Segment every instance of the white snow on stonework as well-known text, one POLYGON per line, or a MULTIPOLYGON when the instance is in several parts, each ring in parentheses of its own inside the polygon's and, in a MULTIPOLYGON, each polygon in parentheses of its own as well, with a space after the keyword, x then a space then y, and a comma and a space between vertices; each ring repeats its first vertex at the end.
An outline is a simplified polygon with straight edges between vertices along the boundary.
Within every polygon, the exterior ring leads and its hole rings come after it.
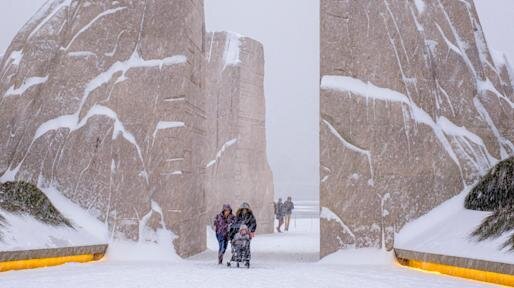
MULTIPOLYGON (((460 36, 457 29, 453 24, 449 15, 448 14, 446 9, 441 1, 437 0, 439 6, 445 17, 446 21, 450 28, 450 30, 456 42, 456 46, 447 38, 442 29, 438 26, 439 29, 447 44, 449 48, 453 50, 458 54, 459 54, 467 66, 469 70, 472 74, 473 79, 478 85, 479 77, 473 64, 469 57, 467 55, 466 51, 469 46, 460 36), (455 51, 455 46, 460 52, 455 51)), ((466 5, 470 3, 466 3, 466 5)))
POLYGON ((78 58, 87 57, 94 57, 98 56, 93 52, 89 51, 77 51, 73 52, 69 52, 67 55, 70 57, 78 58))
POLYGON ((9 56, 7 58, 5 62, 4 68, 10 65, 18 66, 20 64, 24 54, 22 50, 17 50, 12 52, 11 52, 9 56))
POLYGON ((212 50, 214 42, 214 39, 215 33, 213 32, 208 33, 210 34, 210 44, 209 51, 207 59, 208 62, 211 62, 212 54, 212 50))
POLYGON ((184 122, 172 121, 159 121, 157 124, 153 134, 153 138, 155 138, 160 130, 170 129, 177 128, 185 127, 185 123, 184 122))
POLYGON ((417 9, 420 14, 424 12, 426 8, 426 5, 424 1, 422 0, 414 0, 415 5, 417 9))
POLYGON ((228 66, 233 66, 237 65, 241 63, 240 56, 241 36, 235 33, 229 32, 226 33, 227 36, 223 57, 225 63, 224 68, 224 69, 228 66))
POLYGON ((130 69, 137 68, 150 68, 157 67, 161 69, 164 66, 176 65, 185 63, 187 60, 186 56, 182 55, 176 55, 160 59, 145 60, 141 56, 135 49, 130 58, 124 61, 119 61, 110 66, 106 71, 99 74, 86 85, 80 106, 81 109, 91 93, 105 84, 109 83, 115 75, 121 73, 117 78, 115 82, 118 83, 127 79, 125 75, 130 69))
POLYGON ((494 70, 495 67, 491 64, 489 60, 489 55, 490 57, 491 53, 487 45, 487 43, 485 37, 481 28, 480 27, 480 23, 477 22, 477 18, 473 15, 472 14, 471 10, 468 6, 466 10, 467 10, 469 18, 472 22, 474 27, 473 31, 476 45, 479 52, 479 58, 482 64, 490 66, 494 70))
POLYGON ((115 63, 106 71, 98 75, 87 84, 78 109, 74 114, 64 115, 48 121, 40 125, 34 137, 36 139, 47 133, 47 132, 61 128, 67 128, 73 130, 80 128, 80 123, 84 121, 79 119, 79 115, 82 109, 91 93, 105 84, 109 83, 114 75, 120 72, 122 73, 118 78, 125 78, 124 74, 131 69, 136 68, 144 68, 157 67, 161 68, 164 66, 186 63, 186 57, 182 55, 173 56, 162 59, 145 60, 135 51, 128 60, 121 62, 119 61, 115 63))
POLYGON ((415 13, 413 8, 411 6, 410 8, 411 14, 415 22, 416 27, 419 33, 420 32, 424 32, 424 28, 422 24, 420 22, 415 13))
POLYGON ((68 50, 77 38, 84 32, 91 28, 95 22, 104 17, 115 13, 122 10, 126 9, 126 7, 117 7, 119 8, 109 9, 101 13, 94 18, 87 24, 85 25, 75 34, 66 47, 61 47, 61 50, 68 50))
POLYGON ((44 26, 62 9, 70 6, 73 0, 58 0, 56 1, 49 1, 37 12, 35 16, 30 19, 29 22, 21 29, 24 31, 26 26, 34 22, 39 21, 39 23, 30 33, 26 39, 29 40, 44 26), (45 18, 41 20, 42 17, 46 17, 45 18))
POLYGON ((166 98, 162 101, 168 102, 172 102, 185 101, 185 97, 177 97, 175 98, 166 98))
POLYGON ((12 168, 13 167, 8 167, 8 168, 0 178, 0 182, 4 182, 3 183, 16 180, 16 176, 19 171, 21 167, 21 165, 16 166, 18 167, 12 168))
MULTIPOLYGON (((109 108, 101 105, 95 105, 88 111, 82 120, 79 116, 91 93, 105 84, 109 83, 114 75, 121 72, 115 83, 126 80, 125 73, 131 69, 138 68, 147 68, 158 67, 160 70, 164 66, 176 65, 185 63, 187 59, 185 56, 181 55, 172 56, 161 59, 155 59, 147 60, 143 59, 135 49, 133 53, 129 59, 121 62, 119 61, 110 66, 105 72, 101 73, 90 81, 86 86, 80 103, 78 108, 74 114, 62 115, 47 121, 39 125, 33 138, 30 148, 36 140, 51 131, 55 131, 61 129, 67 129, 71 132, 79 129, 83 127, 92 116, 105 116, 111 118, 114 122, 113 139, 117 139, 118 135, 122 135, 128 142, 134 145, 138 153, 139 158, 144 165, 141 149, 132 133, 125 129, 123 123, 118 117, 116 113, 109 108)), ((23 163, 24 159, 14 168, 9 167, 2 177, 2 179, 9 179, 14 180, 18 171, 23 163)), ((146 171, 144 171, 145 181, 149 181, 146 171)))
POLYGON ((504 101, 513 109, 514 109, 514 102, 513 102, 507 97, 497 90, 493 83, 489 80, 491 79, 487 79, 482 81, 478 81, 478 87, 479 91, 485 92, 487 91, 491 92, 504 101))
POLYGON ((182 171, 178 170, 176 171, 175 171, 167 173, 161 173, 162 176, 173 176, 182 175, 183 173, 182 171))
POLYGON ((449 49, 453 51, 457 54, 461 56, 463 56, 463 52, 454 44, 449 40, 442 29, 439 24, 435 23, 435 24, 439 31, 442 37, 445 41, 449 49))
MULTIPOLYGON (((418 123, 424 124, 432 128, 434 134, 441 144, 447 153, 458 166, 462 174, 462 167, 456 153, 447 137, 455 137, 456 141, 464 142, 465 147, 472 150, 473 156, 477 156, 481 158, 481 163, 488 163, 489 165, 483 165, 476 163, 476 168, 481 171, 494 165, 498 160, 493 157, 488 151, 482 139, 477 135, 468 130, 464 127, 459 127, 446 118, 440 116, 435 122, 429 114, 414 103, 405 95, 397 91, 386 88, 376 86, 370 82, 366 82, 352 77, 327 75, 322 78, 321 87, 323 89, 344 92, 351 92, 353 96, 363 97, 367 99, 401 103, 409 108, 412 119, 418 123), (475 149, 471 146, 472 142, 480 147, 480 149, 475 149)), ((464 153, 463 157, 470 158, 471 156, 463 152, 467 150, 463 148, 460 152, 464 153)))
POLYGON ((368 157, 369 158, 371 157, 369 151, 358 147, 352 144, 343 138, 337 131, 327 120, 323 119, 322 118, 322 122, 328 127, 330 131, 335 137, 339 139, 342 144, 347 148, 360 154, 362 154, 368 157))
MULTIPOLYGON (((481 147, 486 147, 486 145, 482 139, 477 135, 471 132, 463 126, 458 126, 452 122, 447 118, 441 115, 437 120, 437 126, 441 127, 445 134, 449 136, 462 137, 459 139, 466 139, 477 145, 481 147)), ((478 161, 484 161, 480 167, 482 171, 486 171, 490 167, 496 164, 498 160, 491 155, 486 149, 481 154, 485 154, 485 158, 480 155, 474 155, 477 162, 478 161)), ((501 142, 499 142, 499 143, 501 147, 501 142)))
POLYGON ((208 168, 212 166, 217 163, 217 162, 221 157, 226 150, 227 149, 231 146, 237 143, 237 139, 235 138, 233 139, 232 139, 223 144, 221 148, 217 153, 215 159, 211 160, 206 166, 206 168, 208 168))
POLYGON ((123 136, 126 140, 135 146, 140 157, 142 160, 142 155, 141 150, 133 134, 128 131, 118 117, 118 115, 111 109, 102 105, 94 105, 88 112, 84 118, 77 122, 78 118, 77 114, 69 115, 64 115, 48 121, 39 126, 35 133, 34 140, 38 139, 50 131, 52 131, 64 128, 68 129, 70 133, 80 129, 85 126, 90 119, 96 116, 103 116, 113 120, 114 128, 112 134, 112 140, 116 139, 119 135, 123 136))
MULTIPOLYGON (((39 138, 51 131, 62 129, 67 129, 72 132, 83 127, 91 117, 98 116, 104 116, 110 118, 114 121, 113 139, 115 139, 120 135, 124 137, 128 142, 134 145, 138 153, 139 158, 144 164, 141 149, 132 133, 127 130, 115 112, 109 108, 101 105, 95 105, 88 111, 82 120, 79 116, 91 93, 105 84, 109 83, 114 75, 121 72, 116 81, 117 82, 127 79, 124 74, 131 69, 138 68, 147 68, 158 67, 160 70, 164 66, 176 65, 185 63, 187 58, 182 55, 177 55, 159 59, 146 60, 142 58, 136 49, 127 61, 119 61, 115 63, 104 72, 101 73, 86 84, 82 98, 78 108, 74 114, 62 115, 47 121, 39 125, 33 138, 32 144, 39 138)), ((7 172, 11 175, 13 171, 17 173, 23 161, 15 168, 8 167, 7 172)), ((147 183, 149 177, 145 176, 147 183)), ((145 175, 149 174, 145 172, 145 175)))
POLYGON ((502 159, 506 159, 509 155, 505 148, 508 147, 512 154, 514 151, 514 146, 512 142, 501 135, 498 129, 491 118, 488 112, 480 101, 476 96, 473 100, 475 107, 482 118, 488 125, 500 144, 500 155, 502 159))
MULTIPOLYGON (((65 217, 70 220, 75 228, 80 232, 85 232, 96 241, 93 241, 89 238, 85 238, 77 239, 86 245, 109 243, 106 259, 113 261, 172 261, 176 262, 179 259, 172 244, 173 239, 176 237, 174 233, 165 228, 166 226, 162 217, 163 212, 157 201, 150 200, 150 212, 147 214, 156 213, 161 217, 160 223, 162 227, 156 230, 149 229, 145 226, 140 226, 145 228, 141 229, 142 235, 139 241, 134 241, 120 238, 116 239, 112 239, 113 233, 109 232, 107 224, 102 222, 95 217, 92 212, 85 209, 74 203, 63 195, 57 188, 47 184, 44 180, 40 179, 38 185, 52 203, 61 213, 65 217)), ((140 219, 140 224, 145 224, 149 217, 140 219)))
POLYGON ((15 85, 11 86, 6 92, 4 95, 6 97, 12 96, 23 95, 26 91, 35 86, 43 84, 47 82, 48 78, 48 76, 44 76, 46 77, 34 77, 26 78, 20 87, 16 88, 15 89, 15 85))
POLYGON ((115 241, 113 244, 113 249, 109 248, 108 257, 119 261, 136 260, 140 261, 146 259, 174 261, 179 261, 181 260, 173 247, 173 241, 177 236, 173 232, 168 229, 164 219, 164 215, 161 206, 154 200, 150 200, 150 211, 139 220, 138 241, 115 241), (148 227, 148 222, 154 214, 160 215, 160 226, 157 230, 148 227))
POLYGON ((334 221, 338 223, 343 229, 346 232, 353 238, 355 238, 354 234, 348 226, 344 223, 340 217, 328 208, 326 207, 321 207, 320 218, 329 221, 334 221))
POLYGON ((77 122, 78 118, 74 115, 63 115, 43 123, 38 128, 34 136, 34 140, 36 140, 44 135, 50 131, 66 128, 73 132, 78 126, 77 122))
POLYGON ((85 231, 103 243, 107 243, 109 239, 109 235, 107 225, 96 218, 87 210, 83 208, 66 197, 55 187, 47 184, 43 179, 39 179, 38 186, 44 193, 60 213, 66 218, 70 220, 73 226, 77 229, 85 231))
POLYGON ((506 64, 505 66, 508 73, 508 76, 510 80, 510 83, 514 91, 514 70, 511 65, 507 58, 505 58, 506 64))
POLYGON ((370 170, 371 178, 368 182, 369 186, 373 186, 374 177, 374 173, 372 163, 371 154, 369 150, 366 150, 358 147, 349 142, 345 139, 342 136, 333 126, 332 124, 325 119, 322 119, 322 121, 329 129, 332 134, 347 148, 353 151, 363 155, 367 157, 368 162, 370 170))
POLYGON ((486 212, 470 210, 464 208, 464 201, 472 187, 467 187, 458 195, 448 200, 432 210, 427 214, 405 225, 395 237, 395 248, 435 254, 460 257, 505 263, 514 264, 514 252, 508 250, 508 248, 502 248, 502 246, 508 239, 511 233, 505 233, 498 238, 483 241, 479 241, 471 236, 472 233, 491 212, 486 212))

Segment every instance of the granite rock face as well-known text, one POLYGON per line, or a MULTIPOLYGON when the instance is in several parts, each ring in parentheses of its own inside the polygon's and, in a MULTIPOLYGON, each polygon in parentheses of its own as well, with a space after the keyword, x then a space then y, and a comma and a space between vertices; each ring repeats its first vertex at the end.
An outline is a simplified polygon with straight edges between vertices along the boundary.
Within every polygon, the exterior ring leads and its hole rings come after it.
POLYGON ((255 40, 230 33, 223 32, 206 34, 206 49, 207 65, 206 69, 208 146, 206 166, 207 172, 206 201, 209 220, 219 213, 224 203, 231 203, 235 212, 243 201, 250 204, 258 222, 258 233, 271 233, 273 229, 273 200, 274 194, 272 173, 267 161, 265 127, 264 68, 264 54, 262 45, 255 40))
POLYGON ((47 3, 20 31, 5 54, 0 67, 0 181, 21 180, 37 183, 41 186, 52 186, 108 224, 114 235, 121 238, 154 240, 151 231, 165 227, 176 235, 174 245, 180 256, 189 256, 205 249, 205 228, 196 220, 205 215, 204 189, 206 141, 205 137, 204 20, 203 0, 88 1, 58 0, 47 3))
POLYGON ((406 223, 426 213, 439 204, 459 193, 500 160, 514 154, 514 98, 511 78, 506 65, 495 65, 488 48, 472 1, 426 0, 409 0, 353 1, 321 0, 321 85, 320 156, 321 182, 320 186, 321 224, 321 254, 326 255, 344 247, 393 247, 394 236, 406 223))

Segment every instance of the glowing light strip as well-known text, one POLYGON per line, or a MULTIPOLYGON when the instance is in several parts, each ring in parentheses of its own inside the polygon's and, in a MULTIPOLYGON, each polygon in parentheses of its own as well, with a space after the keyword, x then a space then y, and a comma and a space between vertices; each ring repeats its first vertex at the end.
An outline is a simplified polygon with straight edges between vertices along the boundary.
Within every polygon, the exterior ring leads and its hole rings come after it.
POLYGON ((421 270, 424 272, 435 272, 447 275, 479 281, 503 285, 514 287, 514 275, 503 274, 499 273, 459 267, 415 260, 405 259, 399 258, 399 263, 404 266, 408 266, 417 270, 421 270))
POLYGON ((18 260, 12 261, 0 262, 0 272, 15 270, 31 269, 61 265, 67 263, 75 262, 76 263, 82 263, 94 261, 101 259, 104 255, 92 254, 83 254, 85 255, 66 256, 60 257, 46 258, 23 260, 18 260))

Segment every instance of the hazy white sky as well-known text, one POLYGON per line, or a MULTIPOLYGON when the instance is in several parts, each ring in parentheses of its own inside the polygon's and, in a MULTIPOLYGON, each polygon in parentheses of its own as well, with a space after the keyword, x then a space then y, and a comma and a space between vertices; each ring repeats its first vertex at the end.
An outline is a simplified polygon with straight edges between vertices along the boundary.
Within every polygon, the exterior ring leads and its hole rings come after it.
MULTIPOLYGON (((266 57, 266 72, 265 87, 266 93, 268 153, 275 179, 275 186, 279 195, 293 194, 302 197, 317 197, 319 177, 319 142, 318 138, 319 104, 319 0, 205 0, 207 31, 230 30, 258 40, 264 44, 266 57)), ((475 0, 481 21, 490 47, 507 53, 510 63, 514 66, 514 0, 475 0)), ((15 34, 46 0, 0 0, 0 55, 4 53, 15 34)))
POLYGON ((12 39, 16 34, 17 32, 43 4, 47 0, 0 0, 0 55, 4 54, 12 39))
POLYGON ((514 0, 474 0, 486 38, 490 48, 507 54, 510 63, 514 68, 514 0))

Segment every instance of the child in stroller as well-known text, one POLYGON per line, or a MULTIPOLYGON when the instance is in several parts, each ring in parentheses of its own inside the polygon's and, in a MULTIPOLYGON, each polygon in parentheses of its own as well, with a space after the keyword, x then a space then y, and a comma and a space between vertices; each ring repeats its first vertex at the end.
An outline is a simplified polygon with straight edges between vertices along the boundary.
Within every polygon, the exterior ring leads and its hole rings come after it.
POLYGON ((245 267, 250 268, 250 258, 251 260, 250 245, 251 237, 247 226, 243 224, 239 227, 239 231, 234 237, 231 243, 232 251, 232 255, 231 259, 227 262, 227 266, 231 267, 231 262, 235 262, 238 268, 242 262, 245 266, 245 267))

